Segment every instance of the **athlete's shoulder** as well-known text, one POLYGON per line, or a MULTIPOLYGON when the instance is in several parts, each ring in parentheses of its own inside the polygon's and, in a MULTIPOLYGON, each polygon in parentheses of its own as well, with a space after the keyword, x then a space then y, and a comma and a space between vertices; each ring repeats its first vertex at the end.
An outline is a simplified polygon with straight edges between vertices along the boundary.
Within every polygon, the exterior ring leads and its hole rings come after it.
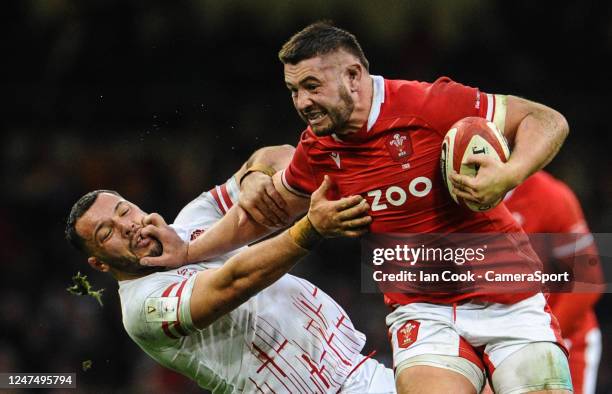
POLYGON ((300 146, 301 144, 301 148, 307 151, 309 149, 317 143, 319 139, 314 133, 309 126, 307 128, 303 130, 300 136, 299 143, 300 146))
POLYGON ((394 99, 420 99, 427 97, 427 95, 444 93, 449 87, 453 87, 454 85, 465 86, 453 81, 450 77, 442 76, 432 82, 428 82, 415 80, 394 80, 386 79, 385 82, 386 93, 389 98, 394 99))
POLYGON ((139 342, 151 342, 155 339, 150 334, 147 323, 145 305, 148 298, 160 296, 166 283, 158 274, 152 274, 141 278, 128 281, 123 281, 119 283, 119 291, 122 314, 122 319, 124 327, 130 337, 139 342))
POLYGON ((566 230, 574 232, 581 232, 588 231, 581 205, 579 200, 576 194, 570 186, 565 182, 541 170, 538 174, 546 182, 550 195, 554 195, 557 203, 559 213, 563 213, 563 215, 566 219, 566 230))
MULTIPOLYGON (((188 282, 190 277, 189 272, 178 273, 178 270, 154 273, 138 279, 120 282, 119 292, 122 312, 123 325, 130 337, 140 345, 145 347, 149 350, 160 349, 172 346, 180 336, 172 330, 175 323, 182 317, 185 307, 181 301, 188 301, 189 297, 180 297, 185 293, 189 293, 188 282)), ((194 268, 191 277, 199 270, 194 268)), ((181 267, 185 270, 194 266, 181 267)))
POLYGON ((577 227, 584 227, 584 216, 578 199, 569 185, 544 171, 539 171, 531 176, 521 185, 517 189, 518 198, 523 198, 523 204, 528 202, 534 215, 538 217, 546 218, 547 226, 546 231, 553 232, 568 232, 577 227), (548 215, 542 216, 540 212, 546 212, 548 215))
POLYGON ((433 84, 431 83, 413 80, 393 80, 385 79, 385 102, 398 107, 408 105, 417 107, 422 101, 433 84))
POLYGON ((458 107, 463 109, 461 113, 467 116, 479 108, 479 89, 456 82, 449 77, 443 76, 432 82, 425 82, 413 80, 386 80, 385 106, 390 110, 387 115, 398 113, 404 115, 410 115, 431 120, 441 116, 445 113, 453 114, 453 108, 458 107))

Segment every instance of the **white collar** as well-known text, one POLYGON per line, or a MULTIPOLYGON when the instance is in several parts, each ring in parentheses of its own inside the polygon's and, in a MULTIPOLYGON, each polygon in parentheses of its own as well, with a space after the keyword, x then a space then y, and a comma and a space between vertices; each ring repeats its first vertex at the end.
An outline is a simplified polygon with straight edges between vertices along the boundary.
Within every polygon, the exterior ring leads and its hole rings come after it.
MULTIPOLYGON (((385 92, 385 84, 383 76, 371 75, 373 86, 373 90, 371 107, 367 123, 367 132, 369 132, 377 120, 380 113, 381 107, 384 102, 385 92)), ((334 133, 330 136, 337 142, 343 142, 343 140, 337 135, 334 133)))
POLYGON ((376 75, 371 75, 373 82, 373 89, 372 102, 367 124, 367 131, 370 131, 377 120, 380 113, 381 107, 384 102, 385 94, 385 86, 384 77, 376 75))

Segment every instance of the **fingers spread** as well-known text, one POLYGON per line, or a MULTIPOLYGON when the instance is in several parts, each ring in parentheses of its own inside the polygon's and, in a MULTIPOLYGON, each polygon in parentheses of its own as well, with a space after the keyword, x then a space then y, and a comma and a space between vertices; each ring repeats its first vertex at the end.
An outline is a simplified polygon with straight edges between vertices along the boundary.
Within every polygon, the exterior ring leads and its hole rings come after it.
POLYGON ((453 182, 453 192, 456 193, 457 191, 461 191, 475 196, 476 195, 479 193, 474 189, 468 186, 464 185, 456 184, 453 182))
POLYGON ((478 204, 482 203, 481 202, 479 199, 471 194, 465 192, 461 190, 455 190, 455 192, 456 196, 461 198, 465 200, 466 201, 472 202, 478 204))
MULTIPOLYGON (((268 195, 282 211, 286 214, 285 210, 287 206, 285 201, 281 195, 276 189, 272 183, 266 187, 266 191, 268 195)), ((288 219, 288 214, 287 217, 288 219)))
POLYGON ((477 187, 477 183, 476 178, 465 175, 454 173, 455 174, 451 174, 451 180, 453 184, 457 187, 462 188, 469 188, 476 189, 477 187))
POLYGON ((368 212, 370 208, 370 206, 364 198, 360 203, 347 209, 341 211, 338 215, 338 219, 343 220, 349 220, 362 215, 368 212))
POLYGON ((267 216, 262 213, 257 207, 253 207, 249 212, 255 221, 268 227, 274 227, 274 223, 270 220, 267 217, 267 216))
POLYGON ((284 223, 286 216, 282 210, 278 207, 271 197, 266 194, 262 194, 262 200, 258 202, 257 206, 260 211, 271 221, 276 225, 281 225, 284 223))
POLYGON ((351 208, 365 200, 364 199, 363 197, 359 195, 355 195, 355 196, 346 197, 336 201, 335 204, 337 211, 342 211, 351 208))
POLYGON ((478 188, 476 184, 475 178, 470 177, 466 176, 460 175, 461 178, 451 178, 451 182, 456 192, 458 190, 470 194, 474 195, 478 194, 478 188))

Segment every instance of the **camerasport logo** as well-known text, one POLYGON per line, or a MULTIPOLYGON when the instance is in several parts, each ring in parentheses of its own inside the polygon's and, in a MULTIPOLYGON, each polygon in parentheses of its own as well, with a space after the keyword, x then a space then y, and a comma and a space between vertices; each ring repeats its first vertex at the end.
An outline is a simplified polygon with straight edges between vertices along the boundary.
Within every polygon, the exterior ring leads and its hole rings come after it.
POLYGON ((397 332, 398 347, 403 348, 407 348, 415 342, 417 338, 420 325, 419 321, 411 320, 405 323, 397 332))

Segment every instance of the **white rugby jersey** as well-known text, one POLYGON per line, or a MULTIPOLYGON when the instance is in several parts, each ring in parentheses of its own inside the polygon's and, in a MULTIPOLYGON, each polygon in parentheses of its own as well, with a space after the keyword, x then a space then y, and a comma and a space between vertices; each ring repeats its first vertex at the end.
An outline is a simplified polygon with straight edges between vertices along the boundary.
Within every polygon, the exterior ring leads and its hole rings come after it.
MULTIPOLYGON (((194 327, 190 314, 190 298, 196 274, 200 271, 219 266, 231 256, 227 255, 213 261, 190 265, 118 283, 125 329, 132 339, 148 354, 158 362, 195 380, 199 385, 216 393, 336 393, 363 358, 360 354, 365 342, 365 336, 354 328, 345 311, 329 296, 308 281, 288 274, 237 308, 200 331, 194 327)), ((223 185, 201 195, 186 206, 178 215, 173 226, 183 239, 194 239, 218 220, 237 201, 239 188, 232 177, 223 185)))

